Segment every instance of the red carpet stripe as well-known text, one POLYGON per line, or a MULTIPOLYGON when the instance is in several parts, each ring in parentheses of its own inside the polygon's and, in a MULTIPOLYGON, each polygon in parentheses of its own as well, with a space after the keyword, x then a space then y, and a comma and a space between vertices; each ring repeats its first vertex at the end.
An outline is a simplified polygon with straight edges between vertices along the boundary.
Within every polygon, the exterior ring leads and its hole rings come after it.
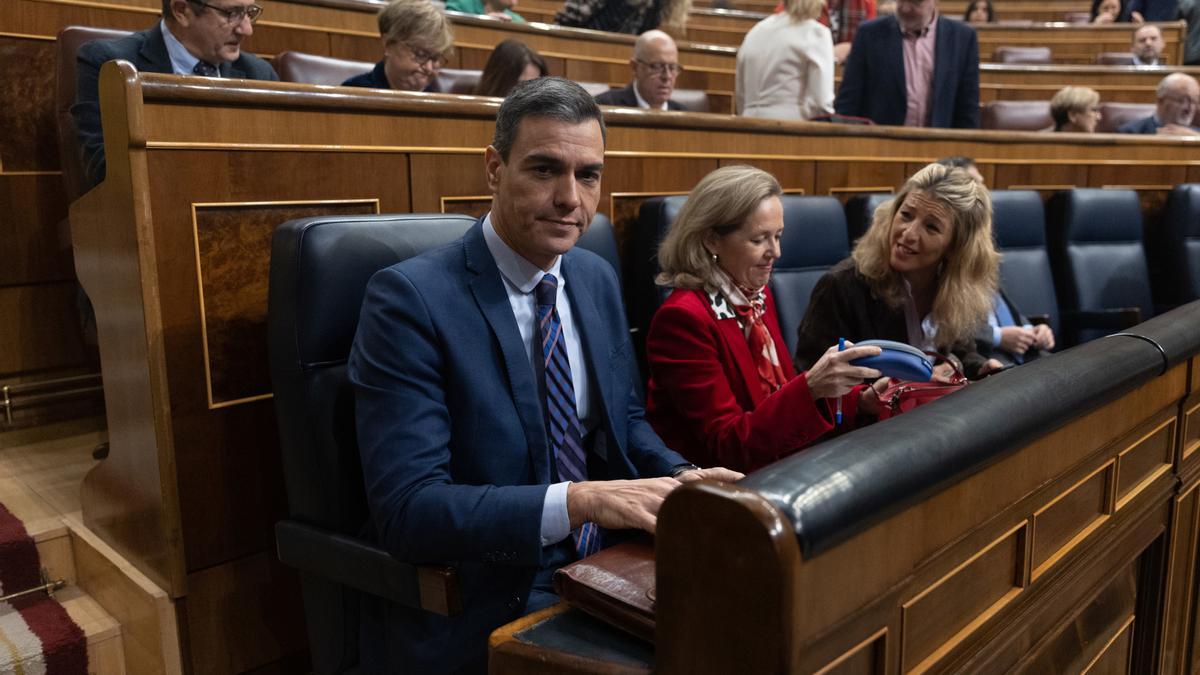
POLYGON ((40 583, 39 558, 34 542, 29 536, 22 522, 0 503, 0 596, 35 586, 40 583))

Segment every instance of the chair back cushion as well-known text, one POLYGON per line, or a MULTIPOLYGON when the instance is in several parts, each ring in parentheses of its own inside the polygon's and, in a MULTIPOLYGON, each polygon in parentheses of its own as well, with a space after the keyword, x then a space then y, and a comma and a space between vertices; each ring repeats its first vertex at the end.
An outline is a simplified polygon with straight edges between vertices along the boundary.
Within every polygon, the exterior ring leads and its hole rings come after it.
POLYGON ((998 46, 994 52, 994 61, 999 63, 1012 64, 1047 64, 1052 63, 1052 53, 1050 47, 1040 46, 1036 47, 1016 46, 998 46))
POLYGON ((690 112, 710 112, 710 106, 708 96, 704 90, 684 89, 675 89, 672 94, 671 99, 682 106, 683 110, 690 112))
POLYGON ((607 261, 613 267, 617 274, 618 280, 623 286, 623 276, 616 238, 613 226, 608 217, 596 212, 588 229, 577 242, 577 246, 595 253, 607 261))
POLYGON ((129 35, 130 31, 79 26, 66 26, 57 35, 57 56, 55 106, 61 168, 68 203, 72 202, 86 192, 90 182, 86 174, 78 134, 71 111, 76 92, 76 56, 80 46, 96 40, 114 40, 129 35))
POLYGON ((798 328, 807 308, 813 288, 827 270, 849 255, 849 245, 845 213, 842 205, 835 197, 785 195, 782 199, 785 225, 780 257, 776 262, 770 280, 770 287, 774 298, 780 326, 789 354, 795 353, 798 328))
POLYGON ((1096 56, 1095 63, 1102 65, 1133 65, 1133 54, 1130 52, 1101 52, 1096 56))
POLYGON ((1129 122, 1144 118, 1154 114, 1156 108, 1155 104, 1105 102, 1100 104, 1102 117, 1095 130, 1099 133, 1113 133, 1121 126, 1129 122))
POLYGON ((1037 192, 1021 190, 996 190, 991 192, 993 207, 993 226, 997 247, 1003 255, 1000 270, 1000 282, 1008 297, 1026 315, 1048 315, 1052 330, 1059 331, 1059 313, 1046 238, 1046 231, 1043 201, 1037 192))
POLYGON ((1200 299, 1200 184, 1183 184, 1175 187, 1169 195, 1160 227, 1153 237, 1148 236, 1149 257, 1157 263, 1153 267, 1162 272, 1156 280, 1161 291, 1158 295, 1163 298, 1164 304, 1177 305, 1200 299))
POLYGON ((847 235, 851 246, 866 233, 872 222, 876 209, 885 202, 892 199, 896 195, 889 193, 862 193, 850 197, 845 204, 845 214, 847 225, 847 235))
POLYGON ((1052 128, 1054 123, 1050 110, 1049 101, 1011 101, 1004 100, 988 102, 981 107, 981 129, 1036 131, 1052 128))
MULTIPOLYGON (((1141 208, 1137 193, 1132 190, 1083 188, 1059 192, 1051 200, 1048 239, 1061 308, 1087 311, 1126 308, 1139 308, 1143 322, 1154 315, 1143 238, 1141 208)), ((1101 336, 1107 331, 1084 331, 1080 336, 1081 342, 1101 336)))
POLYGON ((370 71, 375 67, 375 63, 327 57, 295 51, 286 51, 277 55, 274 62, 275 67, 282 81, 321 85, 338 85, 350 78, 370 71))
POLYGON ((482 76, 481 70, 443 68, 437 73, 438 91, 446 93, 469 95, 473 94, 482 76))

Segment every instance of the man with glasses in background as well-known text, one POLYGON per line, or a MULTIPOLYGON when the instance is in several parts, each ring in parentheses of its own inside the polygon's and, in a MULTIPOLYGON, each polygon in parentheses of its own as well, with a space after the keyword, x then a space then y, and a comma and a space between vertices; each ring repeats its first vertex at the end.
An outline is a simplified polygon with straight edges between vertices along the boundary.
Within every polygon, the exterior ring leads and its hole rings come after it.
POLYGON ((80 138, 85 169, 91 186, 102 182, 106 171, 98 90, 99 71, 104 62, 119 59, 129 61, 141 72, 264 80, 278 80, 276 73, 265 61, 241 51, 241 41, 253 34, 253 25, 263 10, 251 0, 162 0, 162 21, 149 29, 114 40, 104 40, 87 43, 78 51, 76 93, 71 112, 80 138))
POLYGON ((634 80, 624 88, 610 90, 594 97, 598 104, 662 110, 683 110, 682 106, 670 99, 682 68, 679 64, 677 46, 671 36, 660 30, 650 30, 640 35, 635 42, 633 58, 629 59, 634 80))
POLYGON ((1200 129, 1194 126, 1194 118, 1200 103, 1200 84, 1192 76, 1182 73, 1172 73, 1164 78, 1157 87, 1156 94, 1157 100, 1155 113, 1150 116, 1132 121, 1120 126, 1117 133, 1174 135, 1193 135, 1200 134, 1200 129))

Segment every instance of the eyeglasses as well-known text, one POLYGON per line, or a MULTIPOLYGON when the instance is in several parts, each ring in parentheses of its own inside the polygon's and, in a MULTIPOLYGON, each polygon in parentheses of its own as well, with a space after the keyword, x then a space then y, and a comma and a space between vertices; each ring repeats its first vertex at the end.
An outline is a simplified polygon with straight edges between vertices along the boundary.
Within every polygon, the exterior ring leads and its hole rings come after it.
POLYGON ((1177 95, 1169 95, 1163 97, 1164 99, 1180 105, 1189 104, 1193 107, 1200 107, 1200 99, 1177 95))
POLYGON ((676 63, 650 63, 639 60, 636 60, 637 63, 649 69, 655 76, 677 76, 683 71, 683 67, 676 63))
POLYGON ((200 0, 187 0, 195 5, 210 9, 224 16, 225 20, 228 25, 233 25, 241 23, 245 18, 249 18, 250 23, 254 24, 263 11, 262 7, 258 5, 245 6, 228 9, 216 6, 200 0))
POLYGON ((446 59, 442 54, 415 48, 405 45, 411 55, 414 62, 420 67, 430 64, 435 69, 439 68, 446 63, 446 59))

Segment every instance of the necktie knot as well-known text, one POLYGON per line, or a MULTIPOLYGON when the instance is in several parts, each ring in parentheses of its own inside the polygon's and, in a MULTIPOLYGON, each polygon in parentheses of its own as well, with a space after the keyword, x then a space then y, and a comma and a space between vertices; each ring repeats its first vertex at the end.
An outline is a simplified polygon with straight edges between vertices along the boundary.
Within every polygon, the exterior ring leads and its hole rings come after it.
POLYGON ((535 300, 537 305, 542 306, 554 306, 556 303, 556 297, 558 284, 555 276, 551 274, 545 274, 535 289, 535 300))
POLYGON ((196 63, 193 69, 193 74, 208 77, 215 77, 218 73, 218 68, 211 63, 201 60, 196 63))

